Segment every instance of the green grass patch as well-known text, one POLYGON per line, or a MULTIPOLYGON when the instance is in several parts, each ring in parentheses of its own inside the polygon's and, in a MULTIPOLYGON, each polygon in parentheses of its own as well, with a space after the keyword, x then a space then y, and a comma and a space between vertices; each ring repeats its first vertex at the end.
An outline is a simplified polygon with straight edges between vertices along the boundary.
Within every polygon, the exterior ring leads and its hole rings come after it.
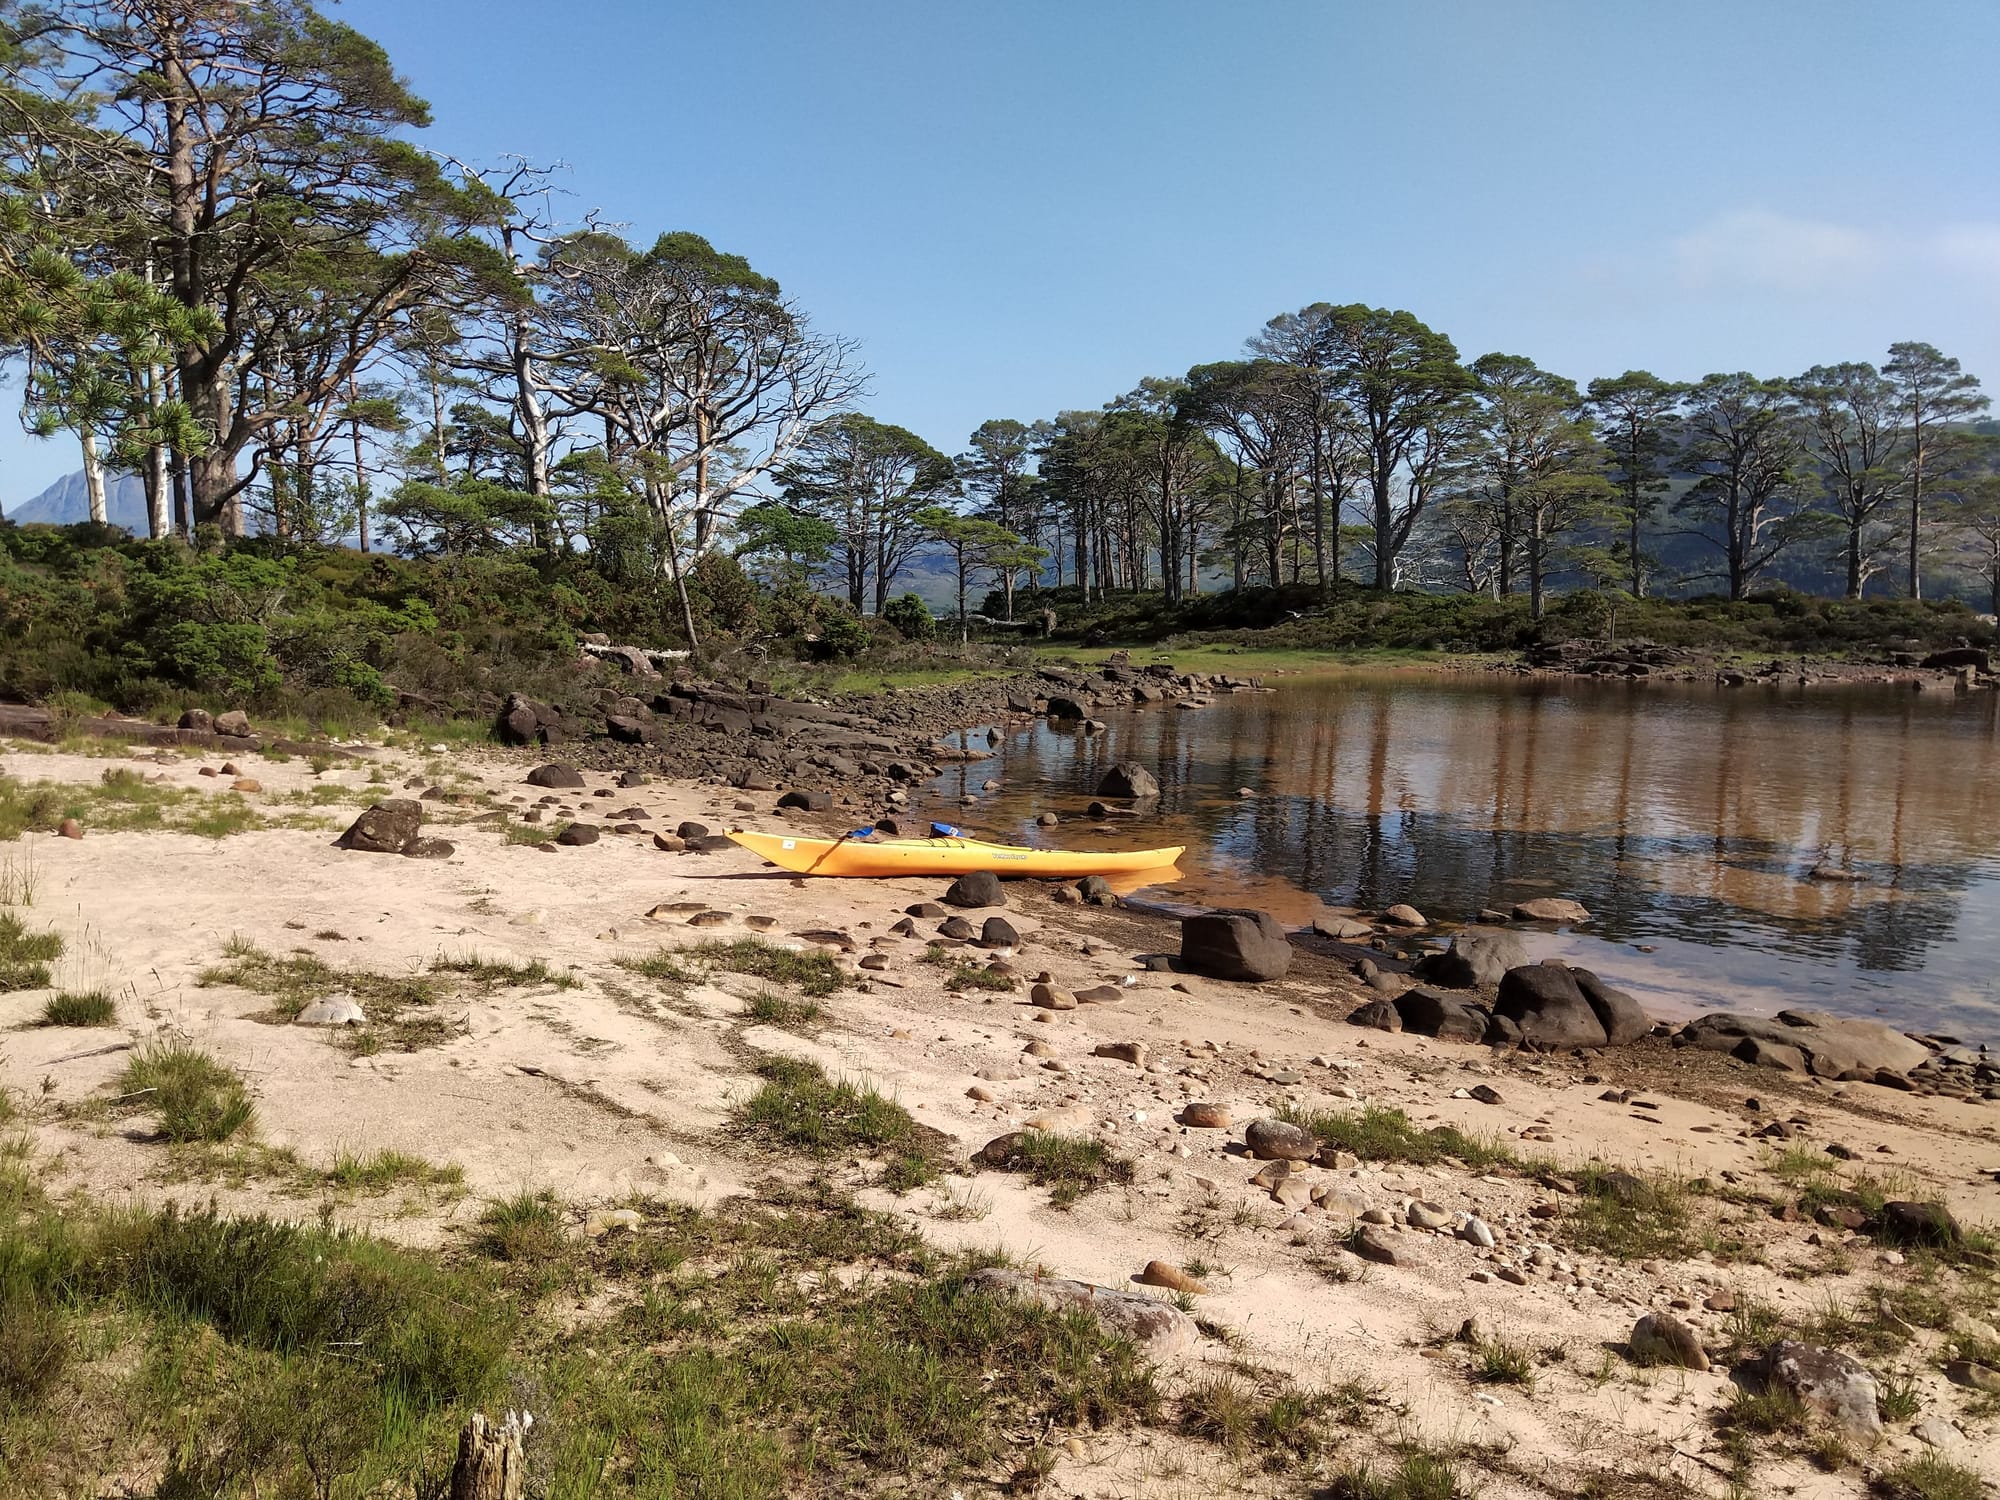
POLYGON ((335 1040, 363 1056, 387 1050, 412 1051, 445 1043, 460 1031, 459 1019, 448 1014, 445 1002, 470 999, 501 989, 541 985, 570 989, 578 981, 538 960, 519 963, 486 960, 475 955, 439 956, 426 973, 391 974, 339 967, 305 950, 276 956, 238 938, 224 948, 228 962, 204 970, 196 980, 201 987, 229 985, 268 997, 273 1003, 267 1021, 289 1022, 314 1001, 339 993, 352 996, 364 1009, 366 1025, 340 1028, 335 1040))
POLYGON ((1958 1464, 1935 1451, 1927 1451, 1914 1458, 1906 1459, 1883 1471, 1871 1484, 1871 1492, 1888 1500, 1981 1500, 1990 1493, 1978 1472, 1958 1464))
POLYGON ((133 1104, 154 1114, 163 1137, 177 1143, 226 1141, 249 1125, 255 1114, 245 1081, 236 1072, 191 1044, 177 1040, 161 1040, 149 1044, 136 1051, 119 1076, 116 1089, 133 1104))
POLYGON ((807 1028, 822 1020, 824 1013, 822 1007, 810 1000, 794 998, 769 990, 761 990, 746 1003, 744 1018, 752 1024, 776 1026, 785 1029, 807 1028))
POLYGON ((51 998, 35 1022, 38 1026, 72 1027, 110 1026, 116 1021, 116 1005, 111 996, 103 991, 75 992, 64 991, 51 998))
POLYGON ((50 963, 61 956, 66 946, 62 935, 49 931, 31 931, 17 913, 0 910, 0 993, 45 988, 51 984, 50 963))
POLYGON ((977 991, 1006 992, 1014 990, 1016 982, 1012 977, 981 966, 961 962, 956 964, 945 982, 946 989, 953 992, 977 991))
POLYGON ((822 1158, 844 1152, 900 1152, 923 1144, 920 1128, 904 1108, 865 1083, 832 1079, 813 1061, 773 1055, 762 1060, 756 1069, 765 1082, 743 1108, 742 1119, 768 1139, 822 1158))
POLYGON ((1340 1469, 1323 1492, 1326 1500, 1472 1500, 1478 1491, 1463 1473, 1455 1457, 1443 1451, 1414 1447, 1400 1455, 1390 1467, 1380 1470, 1365 1464, 1340 1469))
POLYGON ((97 783, 22 783, 0 775, 0 841, 13 840, 26 833, 53 833, 65 818, 76 818, 90 832, 173 831, 217 839, 252 830, 273 827, 317 828, 325 825, 321 819, 297 814, 277 819, 267 818, 236 792, 215 792, 150 782, 130 767, 107 767, 97 783))
POLYGON ((1472 1374, 1476 1382, 1488 1384, 1510 1384, 1530 1387, 1534 1384, 1535 1360, 1524 1346, 1497 1337, 1480 1340, 1475 1346, 1472 1374))
POLYGON ((1179 1432, 1218 1445, 1240 1461, 1255 1457, 1263 1469, 1275 1473, 1315 1459, 1326 1448, 1325 1417, 1331 1403, 1327 1397, 1305 1393, 1286 1385, 1273 1393, 1252 1385, 1232 1371, 1197 1379, 1180 1397, 1177 1425, 1179 1432))
POLYGON ((817 949, 789 950, 753 937, 730 940, 709 940, 682 951, 688 956, 714 967, 772 982, 794 984, 804 995, 817 998, 832 995, 842 988, 846 980, 837 962, 828 954, 817 949))
POLYGON ((401 1187, 458 1189, 463 1186, 463 1169, 455 1164, 439 1165, 399 1151, 384 1148, 366 1156, 349 1152, 339 1153, 325 1175, 326 1184, 336 1189, 377 1194, 401 1187))
POLYGON ((1453 1158, 1470 1167, 1519 1166, 1518 1158, 1497 1137, 1473 1135, 1451 1126, 1420 1129, 1398 1108, 1367 1107, 1360 1111, 1301 1111, 1287 1105, 1280 1108, 1279 1117, 1306 1128, 1328 1146, 1370 1161, 1399 1161, 1425 1165, 1453 1158))
POLYGON ((1005 1165, 1008 1170, 1026 1172, 1035 1185, 1049 1188, 1051 1206, 1066 1210, 1086 1194, 1108 1184, 1128 1184, 1134 1175, 1131 1161, 1113 1155, 1105 1143, 1094 1138, 1029 1130, 1021 1132, 1013 1141, 1005 1165))
POLYGON ((1576 1174, 1582 1191, 1565 1220, 1565 1235, 1572 1244, 1623 1260, 1650 1259, 1684 1259, 1703 1247, 1694 1222, 1692 1195, 1685 1183, 1662 1176, 1644 1178, 1591 1163, 1576 1174))
POLYGON ((565 990, 575 987, 578 982, 572 975, 555 970, 539 958, 518 963, 484 958, 474 952, 448 956, 441 955, 432 961, 429 972, 454 975, 491 989, 514 988, 545 985, 565 990))
POLYGON ((483 1254, 501 1261, 536 1264, 554 1260, 565 1254, 566 1242, 560 1209, 552 1195, 546 1192, 524 1192, 513 1197, 489 1203, 480 1217, 474 1246, 483 1254))

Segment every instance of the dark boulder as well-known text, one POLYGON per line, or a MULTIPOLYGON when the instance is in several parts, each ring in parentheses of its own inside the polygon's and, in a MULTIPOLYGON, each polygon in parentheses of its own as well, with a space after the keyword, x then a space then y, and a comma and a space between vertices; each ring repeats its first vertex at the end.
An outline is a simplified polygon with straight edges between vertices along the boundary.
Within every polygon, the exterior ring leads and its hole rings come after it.
POLYGON ((685 842, 691 842, 705 838, 711 834, 707 825, 693 821, 682 821, 675 830, 675 836, 685 842))
POLYGON ((1606 1034, 1608 1044, 1614 1046, 1630 1045, 1650 1033, 1653 1023, 1630 994, 1607 985, 1592 971, 1573 968, 1570 973, 1606 1034))
POLYGON ((1182 919, 1181 963, 1184 968, 1215 978, 1246 982, 1258 982, 1282 978, 1290 969, 1292 949, 1283 927, 1267 912, 1243 910, 1218 910, 1182 919))
POLYGON ((1015 946, 1021 941, 1019 931, 1006 919, 999 917, 989 917, 983 921, 979 939, 983 944, 994 947, 1015 946))
POLYGON ((412 840, 401 852, 407 858, 440 860, 451 858, 455 853, 455 845, 449 841, 441 838, 428 838, 420 837, 412 840))
POLYGON ((1426 987, 1406 991, 1392 1002, 1403 1031, 1446 1040, 1475 1043, 1484 1041, 1490 1025, 1489 1011, 1465 996, 1426 987))
POLYGON ((831 795, 823 791, 793 789, 783 794, 777 801, 777 807, 813 811, 825 811, 831 807, 831 795))
POLYGON ((1086 718, 1085 710, 1079 703, 1068 697, 1053 696, 1048 699, 1045 712, 1048 719, 1054 721, 1080 721, 1086 718))
POLYGON ((1005 899, 998 876, 989 871, 974 871, 958 877, 943 896, 944 902, 950 905, 966 908, 1005 906, 1005 899))
POLYGON ((621 772, 617 780, 618 786, 622 788, 635 788, 650 784, 651 779, 645 772, 634 769, 628 769, 621 772))
POLYGON ((182 713, 178 721, 178 728, 204 733, 213 733, 215 729, 213 716, 206 710, 198 708, 190 708, 182 713))
POLYGON ((960 941, 969 941, 974 937, 977 931, 966 918, 958 916, 946 917, 938 929, 938 935, 943 937, 960 941))
POLYGON ((558 762, 543 765, 531 770, 525 779, 527 784, 547 788, 581 789, 586 783, 582 775, 573 765, 558 762))
POLYGON ((1892 1200, 1885 1203, 1874 1229, 1879 1238, 1894 1244, 1950 1248, 1960 1243, 1963 1231, 1947 1207, 1940 1203, 1892 1200))
POLYGON ((606 719, 607 734, 613 739, 623 743, 634 744, 646 744, 653 732, 649 723, 633 717, 621 715, 609 715, 606 719))
POLYGON ((1100 780, 1096 788, 1096 796, 1123 799, 1140 799, 1157 797, 1161 791, 1158 782, 1146 768, 1136 763, 1122 762, 1111 767, 1100 780))
POLYGON ((1510 969, 1528 964, 1530 960, 1525 945, 1516 933, 1501 929, 1468 929, 1455 934, 1447 951, 1428 955, 1416 965, 1416 974, 1427 982, 1448 988, 1471 989, 1496 987, 1510 969))
POLYGON ((1607 1045, 1610 1037, 1569 968, 1555 964, 1537 964, 1514 968, 1502 978, 1493 1012, 1518 1024, 1523 1041, 1551 1048, 1585 1047, 1600 1048, 1607 1045))
POLYGON ((394 854, 401 854, 418 838, 422 817, 422 806, 417 800, 400 798, 378 802, 361 814, 336 842, 338 847, 354 851, 394 854))
POLYGON ((1935 652, 1922 659, 1920 667, 1926 670, 1960 670, 1970 666, 1983 673, 1991 673, 1990 653, 1985 649, 1970 647, 1956 647, 1935 652))
POLYGON ((1400 1013, 1392 1003, 1382 1000, 1366 1002, 1350 1014, 1348 1020, 1350 1024, 1369 1029, 1397 1032, 1404 1029, 1400 1013))
POLYGON ((1093 875, 1082 878, 1077 887, 1078 894, 1084 903, 1099 906, 1114 906, 1118 904, 1118 898, 1106 878, 1102 876, 1093 875))
POLYGON ((567 827, 557 836, 556 843, 568 847, 577 847, 593 844, 600 839, 600 830, 597 826, 583 823, 573 823, 567 827))
POLYGON ((215 716, 213 723, 215 732, 220 735, 229 737, 244 738, 251 735, 251 726, 246 714, 240 710, 232 710, 215 716))

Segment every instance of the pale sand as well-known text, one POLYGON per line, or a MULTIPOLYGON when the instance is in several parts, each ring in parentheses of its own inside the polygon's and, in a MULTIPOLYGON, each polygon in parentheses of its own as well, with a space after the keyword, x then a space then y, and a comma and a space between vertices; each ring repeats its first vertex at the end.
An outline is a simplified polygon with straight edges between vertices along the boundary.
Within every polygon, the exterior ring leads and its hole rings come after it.
MULTIPOLYGON (((1122 1003, 1042 1016, 1019 995, 947 994, 917 940, 885 937, 907 903, 940 895, 944 881, 794 881, 739 851, 703 857, 661 853, 642 835, 552 853, 507 844, 496 826, 435 826, 459 851, 445 863, 339 851, 330 842, 372 792, 391 796, 432 755, 381 751, 389 785, 369 788, 366 764, 315 776, 306 762, 243 761, 261 804, 318 783, 354 787, 355 804, 327 809, 325 831, 257 831, 217 841, 152 831, 30 841, 39 887, 29 916, 70 940, 57 982, 119 994, 117 1030, 12 1029, 4 1036, 0 1081, 35 1101, 33 1135, 59 1187, 303 1216, 319 1208, 262 1180, 173 1182, 143 1116, 64 1122, 54 1108, 103 1096, 126 1056, 72 1054, 167 1029, 187 1033, 253 1080, 262 1138, 323 1167, 339 1152, 392 1148, 463 1167, 470 1193, 452 1205, 393 1195, 338 1201, 340 1220, 415 1243, 447 1240, 492 1196, 548 1187, 578 1209, 656 1194, 709 1203, 811 1165, 754 1149, 727 1126, 753 1085, 751 1050, 791 1051, 872 1080, 967 1154, 1044 1108, 1081 1106, 1137 1175, 1060 1213, 1022 1179, 986 1172, 900 1198, 864 1185, 864 1201, 903 1214, 941 1246, 998 1247, 1062 1273, 1120 1287, 1151 1257, 1222 1265, 1198 1314, 1238 1332, 1236 1349, 1208 1337, 1168 1384, 1240 1358, 1318 1386, 1358 1377, 1380 1388, 1372 1431, 1472 1441, 1502 1454, 1485 1496, 1572 1494, 1587 1468, 1679 1475, 1705 1494, 1726 1491, 1707 1413, 1730 1398, 1727 1374, 1637 1369, 1613 1353, 1640 1312, 1689 1296, 1685 1318, 1716 1342, 1728 1320, 1699 1306, 1720 1287, 1800 1311, 1896 1274, 1860 1239, 1848 1275, 1781 1276, 1842 1236, 1745 1208, 1729 1230, 1761 1245, 1768 1264, 1635 1265, 1571 1256, 1589 1286, 1474 1284, 1480 1252, 1442 1234, 1388 1230, 1413 1264, 1365 1268, 1334 1246, 1347 1225, 1315 1211, 1297 1222, 1247 1182, 1241 1126, 1287 1099, 1303 1107, 1401 1106, 1416 1120, 1514 1134, 1541 1119, 1556 1139, 1527 1153, 1769 1183, 1741 1096, 1761 1095, 1768 1117, 1808 1113, 1807 1143, 1838 1140, 1975 1224, 2000 1220, 2000 1110, 1853 1085, 1837 1089, 1705 1061, 1673 1096, 1674 1059, 1657 1051, 1493 1062, 1484 1049, 1358 1030, 1339 1021, 1361 992, 1317 963, 1262 988, 1139 972, 1137 949, 1174 943, 1172 926, 1052 902, 1048 887, 1011 884, 1006 914, 1028 938, 1014 965, 1076 987, 1137 975, 1122 1003), (442 954, 541 960, 578 978, 577 988, 509 990, 463 1007, 464 1035, 432 1050, 355 1059, 318 1030, 254 1020, 265 1000, 195 981, 232 938, 373 971, 417 971, 442 954), (771 941, 826 927, 882 943, 892 968, 825 1002, 831 1023, 810 1039, 736 1020, 756 982, 725 974, 676 996, 613 961, 747 929, 645 919, 653 906, 683 901, 778 920, 771 941), (1473 1385, 1461 1346, 1430 1347, 1469 1317, 1513 1342, 1564 1350, 1529 1389, 1473 1385), (1183 1130, 1172 1117, 1189 1098, 1228 1103, 1234 1130, 1183 1130), (1090 1055, 1105 1040, 1145 1040, 1165 1068, 1153 1072, 1090 1055), (986 1104, 966 1097, 981 1070, 1019 1072, 986 1104), (1644 1089, 1651 1113, 1598 1101, 1611 1084, 1644 1089), (1505 1098, 1495 1107, 1449 1095, 1489 1077, 1505 1098), (1040 1038, 1073 1070, 1057 1075, 1020 1052, 1040 1038), (1256 1077, 1282 1067, 1302 1074, 1291 1086, 1256 1077), (1360 1273, 1336 1283, 1314 1261, 1360 1273), (948 1216, 969 1200, 983 1217, 948 1216)), ((1086 1496, 1301 1492, 1167 1434, 1085 1436, 1057 1473, 1050 1492, 1086 1496)), ((1443 1167, 1315 1171, 1361 1205, 1394 1208, 1408 1195, 1479 1213, 1513 1246, 1536 1237, 1529 1209, 1552 1195, 1534 1182, 1443 1167)), ((569 800, 589 820, 637 804, 668 832, 682 819, 774 827, 773 795, 665 784, 569 800)), ((89 782, 116 763, 209 793, 229 783, 197 775, 205 761, 7 753, 0 767, 17 778, 89 782)), ((1953 1455, 2000 1479, 2000 1423, 1973 1416, 1930 1358, 1915 1363, 1926 1412, 1956 1417, 1967 1436, 1953 1455)), ((459 783, 534 802, 525 757, 482 751, 454 758, 459 783)), ((1832 1497, 1865 1493, 1857 1470, 1827 1476, 1801 1463, 1760 1469, 1759 1492, 1832 1497)), ((26 1022, 46 995, 0 995, 0 1026, 26 1022)), ((1867 1462, 1920 1451, 1903 1423, 1867 1462)), ((440 825, 485 809, 426 803, 440 825)), ((844 1162, 835 1175, 865 1185, 874 1164, 844 1162)))

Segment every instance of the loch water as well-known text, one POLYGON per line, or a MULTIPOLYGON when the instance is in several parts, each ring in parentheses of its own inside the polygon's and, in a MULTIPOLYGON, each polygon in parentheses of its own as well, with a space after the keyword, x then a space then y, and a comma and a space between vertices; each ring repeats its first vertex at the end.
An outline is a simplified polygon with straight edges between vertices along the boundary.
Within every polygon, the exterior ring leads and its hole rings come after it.
POLYGON ((1537 938, 1536 949, 1594 967, 1660 1010, 1821 1008, 1979 1040, 2000 1041, 2000 693, 1920 693, 1878 685, 1743 687, 1370 671, 1288 676, 1271 692, 1218 695, 1205 709, 1151 706, 1108 715, 1102 734, 1059 725, 1003 726, 989 757, 953 766, 937 790, 955 795, 999 781, 963 818, 983 836, 1068 847, 1190 846, 1172 877, 1136 895, 1164 903, 1259 906, 1300 922, 1325 905, 1369 910, 1408 901, 1442 925, 1540 894, 1574 897, 1594 913, 1587 928, 1537 938), (1102 772, 1118 760, 1143 764, 1162 784, 1160 802, 1139 818, 1094 822, 1085 813, 1102 772), (1853 882, 1812 879, 1815 865, 1851 872, 1853 882), (1050 809, 1065 820, 1053 830, 1033 826, 1050 809))

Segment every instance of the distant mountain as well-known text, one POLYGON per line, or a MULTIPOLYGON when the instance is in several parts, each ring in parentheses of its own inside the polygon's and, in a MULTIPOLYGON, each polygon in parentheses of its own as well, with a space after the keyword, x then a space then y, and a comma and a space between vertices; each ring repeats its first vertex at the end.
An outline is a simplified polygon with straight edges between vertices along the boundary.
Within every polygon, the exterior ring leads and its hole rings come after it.
MULTIPOLYGON (((81 523, 89 519, 89 504, 82 470, 64 476, 27 502, 5 508, 5 518, 21 524, 38 523, 61 525, 81 523)), ((148 530, 144 485, 141 477, 130 474, 110 474, 106 481, 107 521, 140 536, 148 530)))

